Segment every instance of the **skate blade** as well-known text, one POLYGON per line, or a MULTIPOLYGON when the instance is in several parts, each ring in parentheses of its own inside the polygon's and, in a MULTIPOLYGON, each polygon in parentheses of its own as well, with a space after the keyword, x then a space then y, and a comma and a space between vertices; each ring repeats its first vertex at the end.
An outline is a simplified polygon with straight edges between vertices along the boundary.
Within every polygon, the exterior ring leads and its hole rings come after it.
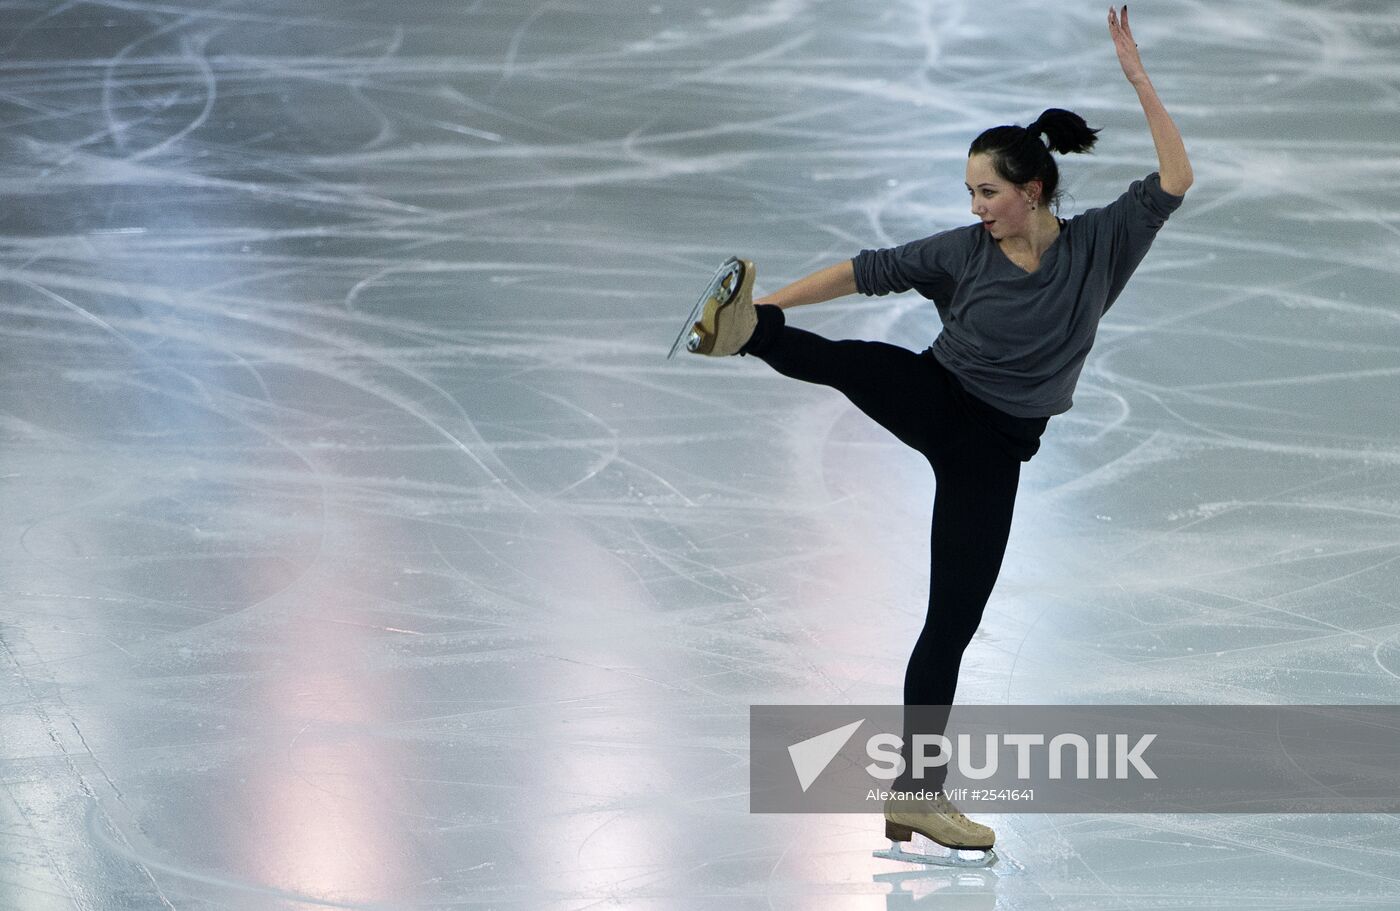
POLYGON ((692 309, 681 330, 667 354, 667 360, 672 358, 684 342, 689 350, 694 351, 701 341, 694 329, 696 321, 708 301, 720 294, 719 302, 724 303, 738 290, 743 272, 742 262, 736 257, 730 257, 721 265, 692 309))
POLYGON ((891 840, 890 849, 873 851, 873 857, 910 863, 945 867, 964 868, 989 868, 998 864, 1001 860, 994 848, 984 850, 980 849, 962 850, 945 848, 930 841, 926 843, 930 849, 905 851, 901 843, 891 840))

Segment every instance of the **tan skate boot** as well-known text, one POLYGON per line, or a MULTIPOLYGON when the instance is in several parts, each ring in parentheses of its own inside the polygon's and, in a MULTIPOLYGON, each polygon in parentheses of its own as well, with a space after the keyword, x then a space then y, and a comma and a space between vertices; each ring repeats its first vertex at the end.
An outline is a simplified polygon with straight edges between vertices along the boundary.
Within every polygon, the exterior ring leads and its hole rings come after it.
POLYGON ((693 324, 686 348, 691 352, 712 356, 735 355, 750 340, 757 325, 757 313, 752 298, 755 270, 752 261, 735 259, 730 261, 740 266, 727 274, 704 302, 703 311, 699 319, 693 324))
POLYGON ((915 831, 946 848, 961 850, 990 850, 995 844, 995 832, 989 827, 973 822, 955 808, 943 793, 939 792, 933 800, 923 802, 890 800, 885 803, 885 823, 886 837, 894 841, 908 842, 915 831))

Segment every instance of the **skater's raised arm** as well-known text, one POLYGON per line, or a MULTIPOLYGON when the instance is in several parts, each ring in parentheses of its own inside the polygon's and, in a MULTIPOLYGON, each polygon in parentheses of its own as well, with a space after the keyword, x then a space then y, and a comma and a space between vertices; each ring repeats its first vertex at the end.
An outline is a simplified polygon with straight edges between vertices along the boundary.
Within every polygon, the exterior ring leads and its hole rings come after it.
POLYGON ((1109 28, 1121 64, 1126 77, 1136 90, 1146 115, 1159 159, 1159 176, 1162 189, 1173 196, 1183 196, 1193 181, 1193 172, 1180 133, 1158 97, 1145 71, 1129 27, 1127 8, 1124 5, 1121 19, 1112 6, 1109 10, 1109 28))
POLYGON ((825 268, 809 275, 763 298, 754 300, 754 305, 771 304, 784 309, 797 306, 822 302, 857 292, 853 263, 848 260, 825 268))

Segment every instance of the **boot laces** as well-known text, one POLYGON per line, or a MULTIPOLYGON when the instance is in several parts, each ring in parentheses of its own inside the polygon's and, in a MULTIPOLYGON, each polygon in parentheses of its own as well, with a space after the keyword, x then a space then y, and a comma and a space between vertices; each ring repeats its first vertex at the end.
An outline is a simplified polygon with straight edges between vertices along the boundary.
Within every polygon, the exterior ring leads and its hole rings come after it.
POLYGON ((948 798, 944 795, 940 793, 936 799, 943 812, 957 820, 966 821, 967 817, 953 806, 948 798))

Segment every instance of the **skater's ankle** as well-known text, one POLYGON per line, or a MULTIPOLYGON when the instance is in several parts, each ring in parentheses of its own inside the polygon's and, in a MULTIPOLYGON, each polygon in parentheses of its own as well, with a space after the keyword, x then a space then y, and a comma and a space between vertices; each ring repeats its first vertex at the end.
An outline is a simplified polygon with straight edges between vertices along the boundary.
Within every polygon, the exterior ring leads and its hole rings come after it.
POLYGON ((785 316, 780 306, 769 304, 759 304, 754 307, 758 321, 750 338, 738 351, 741 356, 750 354, 761 355, 777 336, 785 325, 785 316))

